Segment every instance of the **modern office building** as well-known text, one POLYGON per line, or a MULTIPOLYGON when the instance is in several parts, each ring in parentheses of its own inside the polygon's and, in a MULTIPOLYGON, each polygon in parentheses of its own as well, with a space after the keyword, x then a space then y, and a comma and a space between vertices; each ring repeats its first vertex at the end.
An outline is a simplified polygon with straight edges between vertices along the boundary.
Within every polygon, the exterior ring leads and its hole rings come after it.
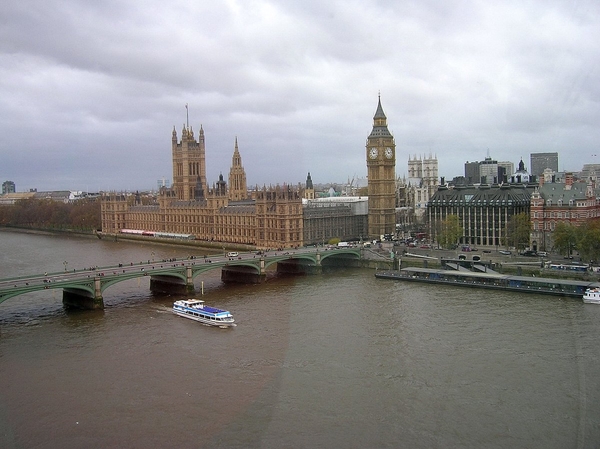
POLYGON ((437 225, 452 214, 458 216, 463 232, 459 243, 473 245, 502 246, 506 236, 506 227, 512 216, 523 212, 528 214, 530 209, 530 199, 534 186, 522 184, 484 185, 476 186, 456 186, 452 188, 442 185, 428 203, 427 207, 429 232, 435 241, 437 225))
POLYGON ((467 161, 464 168, 465 170, 465 174, 464 176, 466 185, 480 184, 479 167, 480 163, 476 161, 471 162, 467 161))
POLYGON ((499 182, 498 175, 498 162, 490 157, 486 157, 484 160, 479 163, 479 171, 480 183, 485 184, 496 184, 499 182))
POLYGON ((514 163, 509 161, 501 161, 499 162, 498 163, 498 183, 500 183, 507 182, 512 173, 514 173, 514 163))
POLYGON ((555 172, 558 172, 558 155, 557 151, 552 153, 530 153, 530 174, 537 178, 543 174, 545 169, 549 168, 555 172))
POLYGON ((16 187, 14 182, 12 181, 7 181, 9 180, 2 182, 2 194, 16 193, 16 187))
POLYGON ((356 196, 341 196, 335 197, 303 199, 303 236, 304 244, 321 244, 326 243, 332 238, 338 238, 343 241, 350 240, 366 240, 368 236, 368 198, 356 196))

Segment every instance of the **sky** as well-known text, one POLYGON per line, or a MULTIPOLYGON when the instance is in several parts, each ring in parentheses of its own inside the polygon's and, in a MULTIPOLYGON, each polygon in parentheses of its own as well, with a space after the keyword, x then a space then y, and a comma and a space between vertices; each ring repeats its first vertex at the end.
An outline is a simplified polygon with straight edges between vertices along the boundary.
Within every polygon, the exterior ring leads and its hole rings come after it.
POLYGON ((309 171, 314 183, 343 182, 366 176, 366 139, 371 131, 379 96, 396 144, 396 175, 406 176, 409 157, 438 156, 440 176, 450 179, 464 174, 464 162, 490 158, 528 165, 530 152, 559 152, 559 170, 580 171, 584 163, 600 163, 600 3, 596 0, 517 0, 513 1, 421 0, 328 1, 324 0, 145 0, 5 0, 0 5, 0 181, 14 180, 17 190, 129 190, 156 189, 158 180, 172 178, 171 139, 174 126, 179 136, 187 121, 197 137, 201 125, 205 132, 207 177, 210 186, 229 171, 236 137, 249 186, 304 183, 309 171))

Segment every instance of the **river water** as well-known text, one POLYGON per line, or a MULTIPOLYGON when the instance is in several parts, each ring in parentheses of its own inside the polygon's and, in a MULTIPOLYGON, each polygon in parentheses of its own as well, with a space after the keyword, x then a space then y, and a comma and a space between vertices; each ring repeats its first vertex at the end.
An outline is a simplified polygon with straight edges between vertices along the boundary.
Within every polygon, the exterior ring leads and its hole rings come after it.
MULTIPOLYGON (((314 276, 275 278, 261 285, 222 285, 218 269, 196 280, 197 293, 211 305, 231 310, 239 326, 232 329, 210 328, 172 314, 170 308, 177 295, 152 295, 147 278, 116 284, 106 290, 104 311, 64 311, 60 291, 50 290, 12 298, 0 305, 0 448, 399 448, 598 448, 600 444, 600 307, 578 300, 374 279, 373 270, 350 268, 314 276)), ((64 236, 34 235, 0 231, 0 278, 22 275, 198 254, 200 250, 64 236)))

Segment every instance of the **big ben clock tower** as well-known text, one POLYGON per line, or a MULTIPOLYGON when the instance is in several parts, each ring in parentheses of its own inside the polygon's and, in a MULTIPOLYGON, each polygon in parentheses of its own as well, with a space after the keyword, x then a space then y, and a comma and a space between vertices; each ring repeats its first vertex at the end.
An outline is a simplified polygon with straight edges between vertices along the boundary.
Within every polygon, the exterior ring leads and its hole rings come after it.
POLYGON ((370 238, 379 239, 382 235, 395 233, 395 146, 394 139, 387 127, 387 119, 383 111, 379 97, 377 109, 374 118, 373 129, 366 142, 366 154, 368 177, 368 232, 370 238))

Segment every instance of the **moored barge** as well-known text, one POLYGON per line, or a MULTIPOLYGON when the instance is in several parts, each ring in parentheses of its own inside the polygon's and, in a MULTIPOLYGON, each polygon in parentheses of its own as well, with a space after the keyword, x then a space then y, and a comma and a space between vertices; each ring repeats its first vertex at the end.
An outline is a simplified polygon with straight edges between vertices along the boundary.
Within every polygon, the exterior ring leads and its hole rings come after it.
POLYGON ((600 288, 600 283, 596 282, 577 280, 548 278, 506 275, 494 272, 478 272, 408 267, 400 270, 378 271, 374 274, 377 278, 410 281, 459 286, 492 289, 498 289, 526 293, 535 293, 582 298, 587 288, 600 288))

